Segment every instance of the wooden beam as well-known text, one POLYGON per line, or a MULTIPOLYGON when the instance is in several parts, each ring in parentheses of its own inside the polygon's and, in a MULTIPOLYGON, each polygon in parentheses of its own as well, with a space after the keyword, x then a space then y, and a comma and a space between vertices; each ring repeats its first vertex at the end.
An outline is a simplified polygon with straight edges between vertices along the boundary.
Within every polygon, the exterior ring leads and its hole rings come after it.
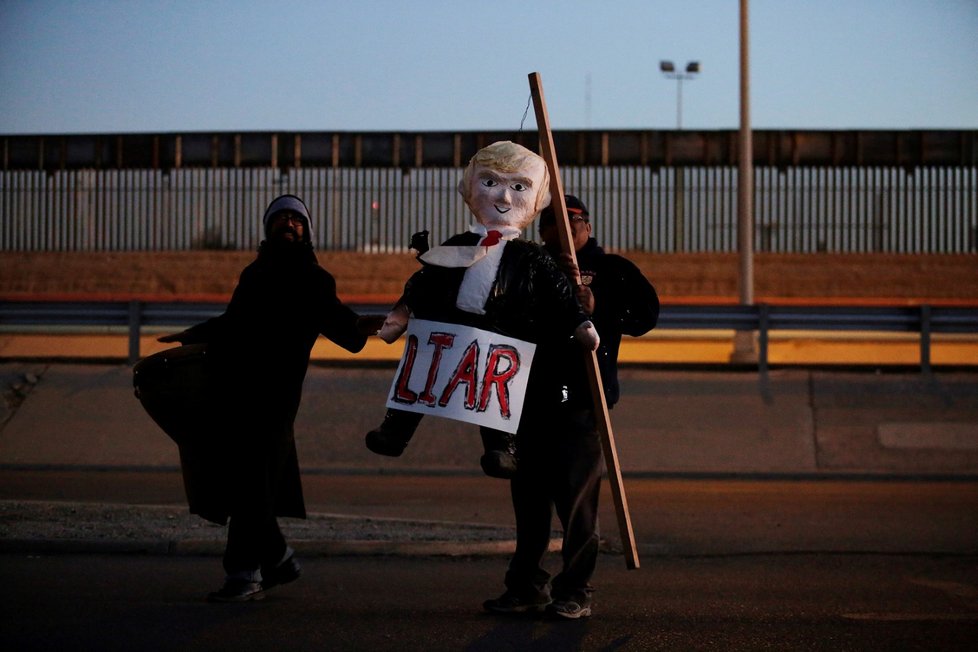
MULTIPOLYGON (((599 369, 596 352, 587 353, 585 359, 594 407, 596 425, 600 436, 617 517, 627 569, 636 569, 640 566, 617 454, 611 422, 599 369)), ((541 154, 547 164, 550 174, 551 203, 555 212, 562 252, 571 254, 576 268, 576 253, 567 212, 562 182, 559 173, 555 149, 539 73, 530 73, 529 79, 539 135, 541 154)), ((574 280, 575 285, 581 285, 579 273, 574 280)))

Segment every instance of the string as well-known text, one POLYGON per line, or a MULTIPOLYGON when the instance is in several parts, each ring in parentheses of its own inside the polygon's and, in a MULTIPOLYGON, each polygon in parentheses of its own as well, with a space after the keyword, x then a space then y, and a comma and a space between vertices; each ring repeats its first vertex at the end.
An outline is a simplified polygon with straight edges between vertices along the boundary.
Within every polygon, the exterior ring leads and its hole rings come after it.
POLYGON ((527 103, 521 121, 518 134, 522 134, 525 121, 527 117, 530 106, 532 99, 532 92, 528 97, 527 103))

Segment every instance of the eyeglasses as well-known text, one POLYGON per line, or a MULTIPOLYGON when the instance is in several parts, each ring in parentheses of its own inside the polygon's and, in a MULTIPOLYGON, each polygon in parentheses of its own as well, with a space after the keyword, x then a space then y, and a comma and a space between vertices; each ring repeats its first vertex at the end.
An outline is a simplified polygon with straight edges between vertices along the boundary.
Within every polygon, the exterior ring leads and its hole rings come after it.
POLYGON ((278 213, 274 216, 273 221, 278 222, 282 222, 287 221, 292 223, 303 224, 304 218, 297 213, 285 211, 278 213))
MULTIPOLYGON (((555 218, 551 217, 544 217, 538 224, 539 228, 551 227, 555 226, 556 222, 555 218)), ((578 222, 589 223, 589 217, 582 215, 569 215, 568 218, 569 222, 573 223, 578 222)))

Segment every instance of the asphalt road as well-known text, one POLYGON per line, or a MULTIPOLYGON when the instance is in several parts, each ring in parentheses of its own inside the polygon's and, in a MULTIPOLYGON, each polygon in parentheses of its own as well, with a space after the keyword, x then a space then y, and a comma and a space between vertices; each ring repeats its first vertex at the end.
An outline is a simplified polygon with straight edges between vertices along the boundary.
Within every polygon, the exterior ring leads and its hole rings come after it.
POLYGON ((482 612, 480 602, 501 592, 503 559, 359 557, 305 559, 304 576, 294 584, 276 588, 261 602, 239 605, 212 605, 201 598, 222 580, 219 568, 210 557, 0 555, 0 573, 4 577, 2 647, 6 650, 407 650, 882 650, 972 650, 978 635, 978 565, 976 557, 805 554, 659 558, 638 571, 625 571, 613 557, 601 557, 594 616, 588 620, 555 622, 538 618, 493 616, 482 612))
MULTIPOLYGON (((978 555, 978 482, 893 480, 778 480, 633 478, 625 482, 638 551, 643 560, 665 555, 798 554, 810 552, 892 554, 978 555)), ((302 479, 309 511, 316 514, 330 514, 362 519, 390 519, 389 527, 396 531, 398 521, 456 524, 461 533, 471 525, 510 528, 514 526, 507 482, 481 476, 348 475, 306 474, 302 479)), ((178 472, 134 471, 6 470, 0 473, 0 501, 40 501, 91 505, 105 509, 112 505, 173 506, 185 514, 185 497, 178 472)), ((602 535, 608 550, 620 550, 619 530, 606 482, 600 504, 602 535)), ((107 523, 86 524, 79 521, 66 523, 64 537, 84 537, 87 525, 104 532, 107 523)), ((283 519, 284 529, 296 528, 296 536, 317 537, 303 520, 283 519)), ((305 548, 320 553, 334 548, 308 541, 305 548)), ((122 521, 114 538, 127 539, 130 535, 122 521)), ((0 533, 14 524, 0 522, 0 533)), ((335 535, 323 533, 329 545, 335 535)))
MULTIPOLYGON (((202 598, 221 583, 220 539, 208 555, 176 554, 165 544, 160 554, 107 553, 129 534, 127 521, 79 522, 86 509, 124 507, 137 518, 164 508, 186 510, 173 445, 149 422, 132 395, 130 371, 122 367, 53 365, 35 369, 8 365, 11 395, 0 432, 0 509, 7 501, 39 506, 19 523, 0 517, 0 650, 304 650, 970 650, 978 636, 978 458, 974 442, 978 397, 973 373, 934 376, 787 372, 774 375, 766 395, 753 375, 628 370, 628 389, 614 415, 642 568, 628 572, 617 549, 616 522, 606 485, 601 515, 607 552, 599 561, 594 618, 578 623, 502 619, 481 613, 481 602, 501 592, 507 551, 473 553, 463 541, 450 555, 378 554, 378 547, 345 544, 343 555, 319 532, 297 545, 307 569, 302 579, 253 605, 210 605, 202 598), (88 548, 15 540, 55 502, 74 516, 63 522, 69 544, 93 532, 107 536, 88 548)), ((408 536, 397 522, 512 527, 507 484, 473 472, 478 455, 477 438, 433 419, 402 459, 380 459, 365 452, 361 439, 380 411, 367 397, 382 396, 389 372, 365 369, 312 369, 297 433, 304 464, 303 483, 310 512, 362 519, 383 518, 390 537, 408 536)))

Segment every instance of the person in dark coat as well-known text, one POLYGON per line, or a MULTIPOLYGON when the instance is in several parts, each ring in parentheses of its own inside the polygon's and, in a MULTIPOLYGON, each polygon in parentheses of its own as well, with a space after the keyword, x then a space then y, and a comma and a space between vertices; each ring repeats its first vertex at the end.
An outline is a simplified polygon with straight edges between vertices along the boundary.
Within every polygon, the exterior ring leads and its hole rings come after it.
POLYGON ((261 599, 265 589, 297 579, 301 569, 279 528, 276 516, 306 518, 293 429, 312 347, 320 334, 353 353, 362 350, 368 334, 379 325, 362 319, 337 298, 335 280, 318 262, 311 243, 309 211, 301 199, 289 194, 272 200, 263 217, 265 236, 256 259, 244 269, 224 313, 179 333, 159 338, 162 342, 207 343, 205 364, 214 389, 212 414, 208 424, 211 445, 199 453, 213 456, 205 503, 210 521, 230 519, 223 563, 227 576, 223 587, 207 597, 212 601, 244 601, 261 599))
MULTIPOLYGON (((592 579, 599 549, 598 506, 603 457, 585 360, 579 348, 566 341, 559 345, 538 347, 533 369, 539 371, 526 398, 524 413, 517 436, 521 463, 510 484, 517 531, 516 549, 505 577, 506 590, 500 597, 484 602, 487 611, 506 614, 546 611, 556 617, 573 619, 591 616, 592 579), (555 511, 563 528, 561 572, 552 578, 541 566, 550 542, 552 516, 555 511)), ((538 227, 545 246, 570 279, 582 278, 575 295, 601 336, 596 353, 608 407, 612 408, 619 398, 617 359, 622 334, 639 336, 654 328, 660 311, 657 293, 638 268, 624 257, 605 253, 591 235, 590 217, 584 204, 574 195, 565 196, 576 255, 577 269, 570 255, 561 253, 553 208, 542 211, 538 227)))

